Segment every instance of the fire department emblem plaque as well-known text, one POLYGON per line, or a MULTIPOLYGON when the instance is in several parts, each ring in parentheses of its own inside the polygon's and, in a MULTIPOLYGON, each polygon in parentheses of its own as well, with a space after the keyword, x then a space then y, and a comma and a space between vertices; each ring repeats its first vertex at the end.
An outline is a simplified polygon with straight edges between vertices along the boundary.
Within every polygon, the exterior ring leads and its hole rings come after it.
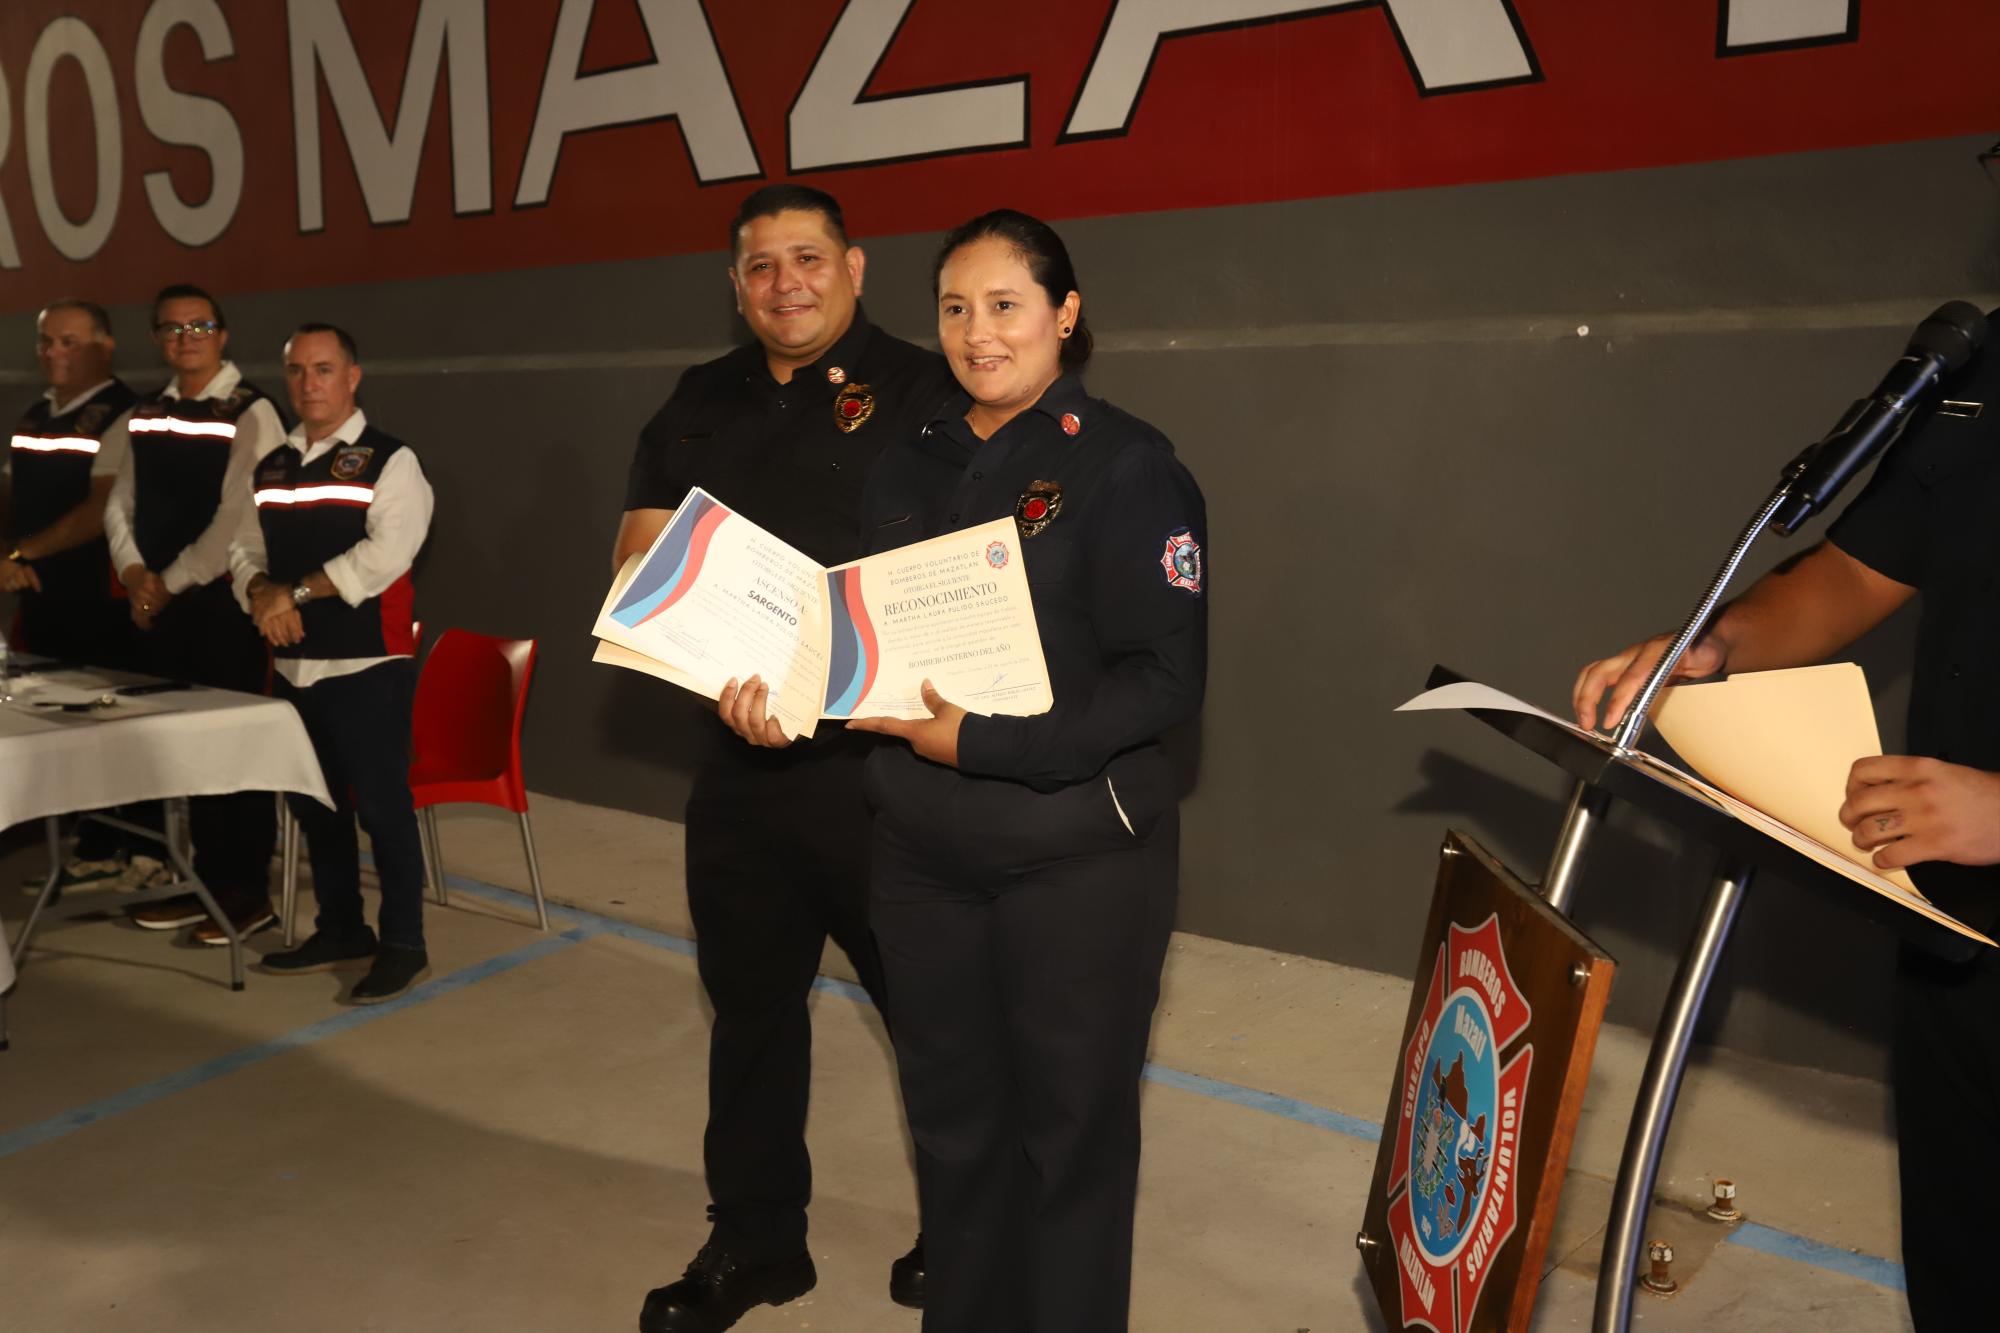
POLYGON ((1357 1241, 1389 1327, 1458 1333, 1526 1329, 1615 963, 1464 835, 1452 833, 1445 846, 1367 1212, 1357 1241))

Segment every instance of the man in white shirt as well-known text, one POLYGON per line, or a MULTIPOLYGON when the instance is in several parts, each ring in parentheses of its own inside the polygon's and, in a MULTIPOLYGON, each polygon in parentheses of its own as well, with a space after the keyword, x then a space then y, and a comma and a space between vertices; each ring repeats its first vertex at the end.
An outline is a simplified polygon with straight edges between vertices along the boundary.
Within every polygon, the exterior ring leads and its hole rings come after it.
MULTIPOLYGON (((284 433, 275 405, 224 357, 229 337, 225 315, 210 293, 182 284, 164 289, 153 303, 154 336, 175 376, 163 389, 140 399, 124 422, 107 433, 105 446, 130 449, 105 504, 105 531, 140 634, 139 666, 153 675, 251 693, 266 693, 269 658, 258 632, 234 601, 228 583, 230 539, 251 504, 249 481, 256 462, 280 442, 284 433)), ((190 827, 196 871, 240 936, 275 922, 269 896, 269 865, 276 839, 273 803, 265 793, 245 792, 190 800, 190 827)), ((167 930, 201 921, 205 913, 190 894, 134 910, 132 920, 144 928, 167 930)), ((194 933, 200 943, 222 945, 227 938, 213 922, 194 933)))
POLYGON ((238 598, 274 651, 280 694, 298 709, 318 755, 335 808, 295 795, 289 805, 306 838, 318 908, 315 933, 296 949, 265 956, 262 967, 274 973, 311 973, 368 962, 370 968, 348 993, 352 1004, 379 1003, 403 993, 429 973, 422 928, 423 854, 408 779, 415 678, 411 566, 427 535, 434 497, 413 450, 370 424, 355 398, 363 374, 352 337, 333 325, 306 324, 285 344, 287 392, 301 423, 254 470, 253 503, 229 550, 238 598), (378 937, 366 924, 360 890, 356 816, 370 838, 382 891, 378 937))

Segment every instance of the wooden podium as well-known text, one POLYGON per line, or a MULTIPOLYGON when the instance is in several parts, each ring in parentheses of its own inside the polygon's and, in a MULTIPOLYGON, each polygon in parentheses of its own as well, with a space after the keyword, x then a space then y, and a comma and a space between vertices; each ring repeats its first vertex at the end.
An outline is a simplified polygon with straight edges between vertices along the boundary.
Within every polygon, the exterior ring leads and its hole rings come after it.
MULTIPOLYGON (((1531 713, 1472 708, 1470 714, 1575 777, 1578 786, 1546 879, 1566 887, 1573 883, 1592 833, 1614 800, 1628 802, 1717 850, 1717 866, 1697 925, 1671 984, 1632 1111, 1608 1220, 1593 1323, 1594 1333, 1626 1333, 1644 1238, 1641 1231, 1697 1019, 1745 894, 1757 871, 1769 870, 1839 909, 1852 912, 1940 957, 1962 960, 1984 945, 1872 891, 1660 777, 1606 738, 1583 734, 1531 713)), ((1569 1104, 1535 1071, 1530 1110, 1546 1109, 1552 1096, 1560 1108, 1542 1162, 1529 1163, 1530 1141, 1521 1141, 1522 1175, 1513 1196, 1520 1217, 1498 1254, 1480 1265, 1492 1274, 1464 1311, 1435 1294, 1430 1306, 1450 1316, 1440 1321, 1421 1308, 1412 1312, 1399 1284, 1438 1271, 1421 1263, 1448 1250, 1414 1245, 1416 1263, 1397 1260, 1387 1229, 1400 1201, 1407 1218, 1421 1222, 1425 1210, 1407 1202, 1395 1131, 1408 1093, 1408 1049, 1404 1052, 1361 1233, 1358 1238, 1390 1329, 1429 1327, 1440 1333, 1526 1328, 1540 1274, 1535 1240, 1545 1245, 1605 996, 1596 994, 1594 1018, 1587 1002, 1573 1006, 1577 1020, 1561 1085, 1576 1092, 1569 1104)), ((1411 1046, 1433 985, 1435 934, 1467 892, 1455 861, 1479 864, 1486 894, 1529 893, 1524 885, 1457 835, 1446 846, 1405 1047, 1411 1046)), ((1609 989, 1609 963, 1565 916, 1567 892, 1535 903, 1568 929, 1578 956, 1609 989)), ((1437 666, 1428 688, 1458 683, 1466 678, 1437 666)), ((1536 1036, 1538 1065, 1554 1034, 1536 1036)), ((1511 959, 1517 984, 1527 983, 1517 952, 1511 959)), ((1561 978, 1537 977, 1548 988, 1561 978)))

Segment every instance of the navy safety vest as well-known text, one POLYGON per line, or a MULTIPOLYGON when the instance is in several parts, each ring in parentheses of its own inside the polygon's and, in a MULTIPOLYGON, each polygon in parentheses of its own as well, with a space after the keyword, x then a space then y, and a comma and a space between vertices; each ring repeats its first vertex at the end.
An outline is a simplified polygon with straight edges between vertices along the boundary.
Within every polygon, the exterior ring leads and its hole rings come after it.
MULTIPOLYGON (((369 425, 352 444, 339 444, 307 465, 299 451, 287 445, 273 450, 256 469, 254 487, 257 515, 267 551, 269 579, 290 587, 367 538, 367 520, 377 482, 388 460, 408 446, 369 425)), ((301 643, 275 649, 277 657, 324 660, 413 655, 414 587, 407 569, 384 593, 351 607, 338 595, 309 601, 301 610, 305 636, 301 643)))
MULTIPOLYGON (((11 531, 14 542, 39 532, 88 499, 92 474, 104 432, 136 401, 136 393, 117 379, 78 406, 58 417, 47 398, 38 401, 20 420, 10 441, 9 466, 12 477, 11 531)), ((102 536, 79 546, 34 561, 44 596, 62 599, 110 597, 119 594, 106 540, 102 536)))
POLYGON ((203 399, 171 398, 160 392, 140 399, 129 424, 135 484, 133 535, 147 569, 162 571, 211 524, 219 508, 226 469, 241 417, 266 395, 245 380, 225 396, 203 399))

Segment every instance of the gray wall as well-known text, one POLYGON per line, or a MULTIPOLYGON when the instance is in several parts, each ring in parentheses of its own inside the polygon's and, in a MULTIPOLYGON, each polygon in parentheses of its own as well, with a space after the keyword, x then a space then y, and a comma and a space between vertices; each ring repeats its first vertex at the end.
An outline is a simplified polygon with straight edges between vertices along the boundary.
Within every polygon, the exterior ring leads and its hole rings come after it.
MULTIPOLYGON (((1582 661, 1677 620, 1780 465, 1876 381, 1915 322, 1942 298, 2000 291, 1995 195, 1971 159, 1984 141, 1944 141, 1706 165, 1065 224, 1101 348, 1091 387, 1172 435, 1210 498, 1214 653, 1208 705, 1199 727, 1173 739, 1188 781, 1181 926, 1206 935, 1408 974, 1444 827, 1466 827, 1530 879, 1540 874, 1566 787, 1555 772, 1463 716, 1392 717, 1437 661, 1553 707, 1582 661)), ((531 784, 542 792, 678 818, 685 799, 695 710, 666 685, 587 661, 634 433, 691 358, 712 355, 736 337, 719 253, 686 258, 257 296, 232 302, 238 359, 267 368, 291 322, 331 318, 356 330, 371 369, 364 396, 372 416, 419 447, 441 503, 418 575, 425 622, 540 638, 543 653, 526 743, 531 784)), ((1712 1006, 1709 1038, 1785 1060, 1879 1073, 1890 944, 1875 929, 1769 880, 1754 889, 1712 1006)), ((1577 920, 1621 959, 1612 1018, 1650 1025, 1710 869, 1705 854, 1642 820, 1618 816, 1577 897, 1577 920)), ((927 336, 929 236, 870 243, 870 313, 896 333, 927 336)), ((1900 734, 1911 624, 1902 616, 1862 647, 1890 737, 1900 734)), ((1800 544, 1772 541, 1760 569, 1800 544)))

